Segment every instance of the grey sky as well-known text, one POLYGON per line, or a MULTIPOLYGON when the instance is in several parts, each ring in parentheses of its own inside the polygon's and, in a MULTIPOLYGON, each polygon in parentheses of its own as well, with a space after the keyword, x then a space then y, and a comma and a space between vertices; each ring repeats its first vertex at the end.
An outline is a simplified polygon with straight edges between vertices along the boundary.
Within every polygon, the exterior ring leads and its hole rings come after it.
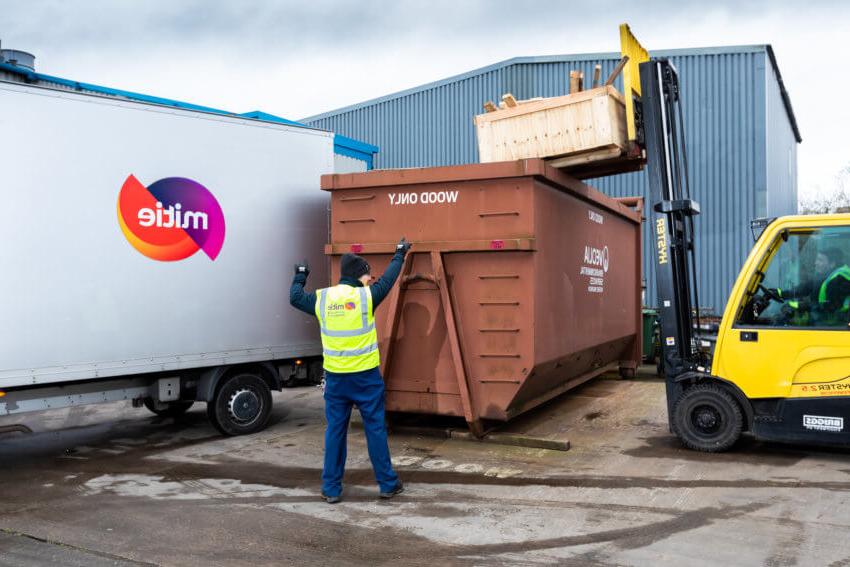
POLYGON ((840 169, 850 165, 850 105, 843 102, 850 92, 850 76, 842 59, 850 39, 850 1, 759 2, 717 0, 713 2, 669 1, 644 2, 584 1, 461 0, 354 2, 307 1, 117 0, 26 1, 0 0, 0 38, 4 46, 34 52, 39 72, 244 112, 259 109, 291 118, 307 116, 453 75, 515 56, 618 51, 618 24, 627 21, 647 49, 772 43, 804 137, 799 153, 800 195, 830 190, 840 169))

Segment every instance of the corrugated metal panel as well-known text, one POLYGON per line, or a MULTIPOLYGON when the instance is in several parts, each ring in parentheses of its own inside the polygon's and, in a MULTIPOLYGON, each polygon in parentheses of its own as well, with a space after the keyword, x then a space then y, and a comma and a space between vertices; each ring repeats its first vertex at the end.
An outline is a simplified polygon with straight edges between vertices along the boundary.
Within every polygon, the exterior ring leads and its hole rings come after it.
POLYGON ((797 179, 797 139, 791 124, 786 118, 785 104, 783 100, 776 71, 772 66, 767 66, 768 79, 766 86, 767 117, 766 119, 767 215, 771 217, 798 213, 797 179))
MULTIPOLYGON (((767 124, 769 108, 771 124, 789 125, 789 110, 776 105, 766 84, 771 68, 764 45, 655 52, 654 56, 669 56, 679 70, 683 83, 684 109, 693 190, 704 211, 697 221, 701 304, 720 313, 739 269, 752 244, 749 220, 775 210, 786 212, 796 193, 796 148, 768 152, 768 137, 787 143, 787 133, 767 124), (782 178, 768 181, 767 173, 769 160, 771 173, 782 178)), ((596 63, 602 64, 604 79, 618 61, 618 54, 595 54, 582 56, 558 56, 515 59, 453 78, 303 120, 308 124, 358 138, 382 147, 376 159, 376 168, 418 167, 478 162, 478 156, 472 117, 481 112, 484 100, 495 100, 508 91, 520 99, 567 94, 569 70, 581 69, 589 79, 596 63)), ((605 193, 615 196, 647 195, 646 174, 639 172, 589 181, 605 193)), ((655 304, 654 271, 650 269, 652 254, 646 229, 644 241, 644 272, 648 282, 647 303, 655 304)))
MULTIPOLYGON (((753 96, 764 88, 764 53, 726 54, 673 58, 681 79, 692 196, 701 204, 703 213, 696 219, 697 239, 697 265, 701 305, 721 313, 738 272, 752 245, 749 220, 764 215, 766 181, 763 156, 758 155, 763 148, 764 97, 753 96)), ((648 187, 645 173, 639 172, 588 181, 604 192, 615 196, 642 195, 647 198, 648 187)), ((647 302, 655 304, 655 274, 652 261, 653 252, 648 224, 644 233, 644 271, 647 282, 647 302)))

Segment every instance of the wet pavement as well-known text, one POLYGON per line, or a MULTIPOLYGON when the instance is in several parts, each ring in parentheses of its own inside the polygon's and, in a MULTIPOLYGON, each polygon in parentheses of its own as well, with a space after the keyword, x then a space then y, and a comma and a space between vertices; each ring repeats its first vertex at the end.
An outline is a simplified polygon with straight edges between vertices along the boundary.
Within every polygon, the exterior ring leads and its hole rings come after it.
POLYGON ((379 501, 369 467, 362 429, 352 426, 343 503, 332 506, 319 500, 323 423, 321 392, 313 387, 294 388, 277 395, 273 421, 267 430, 249 437, 223 438, 208 424, 202 404, 178 420, 157 417, 123 403, 81 407, 27 415, 21 421, 35 430, 33 434, 6 434, 0 440, 0 565, 435 565, 850 565, 850 451, 785 446, 744 440, 733 452, 713 456, 685 451, 667 431, 662 382, 644 374, 634 381, 599 378, 515 421, 506 430, 551 439, 569 439, 573 448, 564 452, 406 434, 391 435, 392 455, 407 490, 392 501, 379 501))

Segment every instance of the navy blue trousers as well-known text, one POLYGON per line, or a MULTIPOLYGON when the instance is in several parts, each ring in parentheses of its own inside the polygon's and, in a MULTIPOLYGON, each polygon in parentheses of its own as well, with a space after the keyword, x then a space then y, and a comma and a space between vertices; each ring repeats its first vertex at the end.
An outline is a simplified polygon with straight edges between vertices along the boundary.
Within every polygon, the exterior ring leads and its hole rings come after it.
POLYGON ((326 372, 324 397, 327 426, 325 437, 324 467, 322 477, 322 492, 329 497, 341 495, 347 450, 347 434, 352 407, 356 405, 362 417, 367 441, 368 451, 375 477, 381 492, 391 492, 400 481, 391 464, 385 421, 384 383, 378 367, 367 371, 352 373, 340 373, 326 372))

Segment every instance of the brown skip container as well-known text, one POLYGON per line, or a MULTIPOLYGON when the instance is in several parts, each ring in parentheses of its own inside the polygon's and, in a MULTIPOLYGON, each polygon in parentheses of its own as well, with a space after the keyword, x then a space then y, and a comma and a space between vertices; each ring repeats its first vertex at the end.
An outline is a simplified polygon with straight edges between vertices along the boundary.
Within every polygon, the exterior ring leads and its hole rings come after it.
POLYGON ((601 373, 619 367, 623 375, 633 374, 641 355, 641 199, 613 199, 537 159, 433 168, 390 170, 322 176, 322 189, 331 191, 331 242, 324 251, 331 256, 332 281, 339 279, 339 255, 353 251, 367 258, 376 277, 385 269, 402 235, 413 243, 396 286, 376 312, 388 411, 463 416, 475 434, 482 433, 482 420, 506 421, 601 373))

